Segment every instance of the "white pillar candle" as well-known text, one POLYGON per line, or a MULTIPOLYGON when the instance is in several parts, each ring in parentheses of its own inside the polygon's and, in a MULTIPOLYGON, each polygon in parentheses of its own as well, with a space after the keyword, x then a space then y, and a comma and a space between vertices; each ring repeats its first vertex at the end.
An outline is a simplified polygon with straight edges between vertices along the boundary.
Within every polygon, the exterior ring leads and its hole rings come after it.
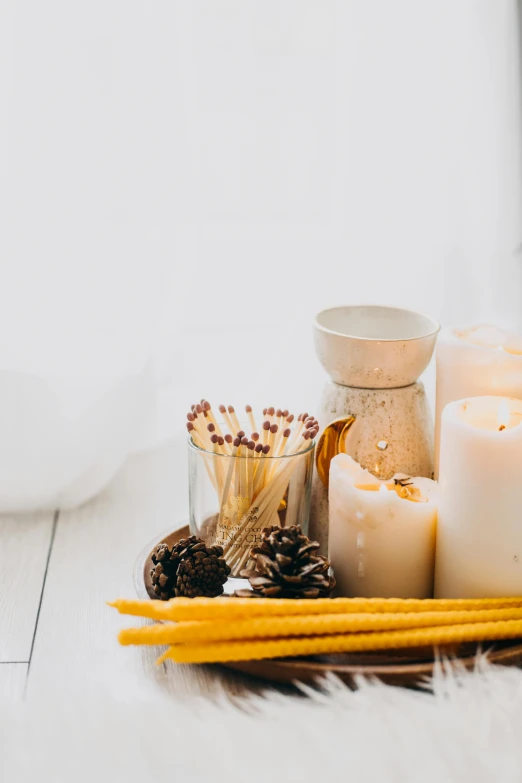
POLYGON ((331 461, 329 479, 329 556, 337 583, 337 594, 343 596, 415 598, 427 598, 433 595, 434 561, 437 512, 437 483, 427 478, 406 479, 403 475, 387 481, 380 481, 346 454, 339 454, 331 461))
POLYGON ((491 597, 522 596, 522 401, 489 396, 471 398, 450 403, 443 411, 440 462, 440 497, 437 542, 435 597, 491 597))
POLYGON ((439 469, 440 435, 441 418, 442 412, 448 403, 468 397, 488 395, 522 398, 522 337, 495 327, 482 325, 468 328, 451 327, 441 331, 438 338, 436 352, 437 376, 435 433, 435 477, 438 477, 439 469))

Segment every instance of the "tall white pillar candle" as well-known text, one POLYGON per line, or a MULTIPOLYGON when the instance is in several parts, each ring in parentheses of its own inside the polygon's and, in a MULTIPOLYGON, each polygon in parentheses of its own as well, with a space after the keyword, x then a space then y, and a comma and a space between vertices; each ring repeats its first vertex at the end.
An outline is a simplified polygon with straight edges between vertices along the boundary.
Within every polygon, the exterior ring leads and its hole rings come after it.
POLYGON ((440 432, 442 411, 449 402, 475 396, 488 395, 522 398, 522 336, 518 336, 493 326, 482 325, 468 328, 451 327, 441 331, 437 341, 436 353, 437 377, 435 432, 435 477, 439 474, 440 432))
POLYGON ((456 401, 446 406, 442 415, 440 466, 440 494, 436 559, 435 596, 439 598, 460 598, 522 596, 522 401, 488 396, 456 401))
POLYGON ((346 454, 339 454, 331 461, 329 479, 329 556, 337 583, 337 594, 343 596, 415 598, 432 598, 433 588, 436 521, 437 517, 437 484, 432 479, 397 477, 388 481, 380 481, 346 454))

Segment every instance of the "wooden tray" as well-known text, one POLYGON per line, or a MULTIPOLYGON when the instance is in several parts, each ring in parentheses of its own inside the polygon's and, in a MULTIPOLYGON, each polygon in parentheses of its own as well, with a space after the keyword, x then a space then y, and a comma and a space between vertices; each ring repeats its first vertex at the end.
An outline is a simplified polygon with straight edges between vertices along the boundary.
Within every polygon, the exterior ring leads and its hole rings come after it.
MULTIPOLYGON (((350 686, 357 675, 376 677, 389 684, 408 686, 417 685, 432 675, 435 661, 433 647, 404 650, 313 656, 308 657, 272 659, 221 664, 231 669, 273 682, 290 683, 296 681, 309 682, 332 672, 350 686)), ((522 639, 480 645, 468 643, 441 648, 439 652, 468 669, 473 669, 478 648, 487 649, 490 662, 501 665, 516 665, 522 663, 522 639)), ((155 598, 149 573, 151 552, 162 540, 170 545, 191 534, 186 524, 157 538, 146 547, 135 562, 134 581, 137 594, 141 598, 155 598)), ((230 589, 234 587, 233 582, 242 580, 230 580, 230 589)))

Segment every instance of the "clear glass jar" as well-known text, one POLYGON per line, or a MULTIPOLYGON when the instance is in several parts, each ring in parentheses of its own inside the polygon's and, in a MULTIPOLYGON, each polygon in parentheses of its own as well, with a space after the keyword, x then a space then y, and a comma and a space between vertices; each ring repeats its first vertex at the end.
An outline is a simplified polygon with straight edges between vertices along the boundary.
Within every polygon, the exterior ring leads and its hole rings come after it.
POLYGON ((315 444, 313 440, 304 442, 301 451, 283 456, 235 456, 208 451, 200 448, 189 438, 188 442, 189 478, 190 531, 212 545, 218 544, 223 547, 225 559, 231 568, 231 575, 237 577, 249 561, 249 553, 253 545, 260 542, 261 530, 270 525, 288 526, 298 524, 307 532, 308 527, 315 444))

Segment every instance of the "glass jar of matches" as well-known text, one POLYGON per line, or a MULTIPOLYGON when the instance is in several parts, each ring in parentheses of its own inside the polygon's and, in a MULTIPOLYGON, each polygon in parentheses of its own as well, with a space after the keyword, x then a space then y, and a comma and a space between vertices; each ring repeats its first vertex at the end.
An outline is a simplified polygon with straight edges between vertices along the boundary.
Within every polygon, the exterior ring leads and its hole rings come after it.
POLYGON ((208 401, 203 400, 187 414, 187 428, 189 432, 189 480, 191 533, 203 538, 206 543, 221 545, 232 576, 239 576, 240 571, 248 565, 251 547, 260 542, 262 530, 269 526, 287 526, 299 524, 307 533, 315 442, 318 429, 317 420, 305 413, 296 418, 286 410, 265 407, 258 426, 251 406, 245 406, 246 420, 240 422, 233 407, 219 406, 219 423, 208 401))

